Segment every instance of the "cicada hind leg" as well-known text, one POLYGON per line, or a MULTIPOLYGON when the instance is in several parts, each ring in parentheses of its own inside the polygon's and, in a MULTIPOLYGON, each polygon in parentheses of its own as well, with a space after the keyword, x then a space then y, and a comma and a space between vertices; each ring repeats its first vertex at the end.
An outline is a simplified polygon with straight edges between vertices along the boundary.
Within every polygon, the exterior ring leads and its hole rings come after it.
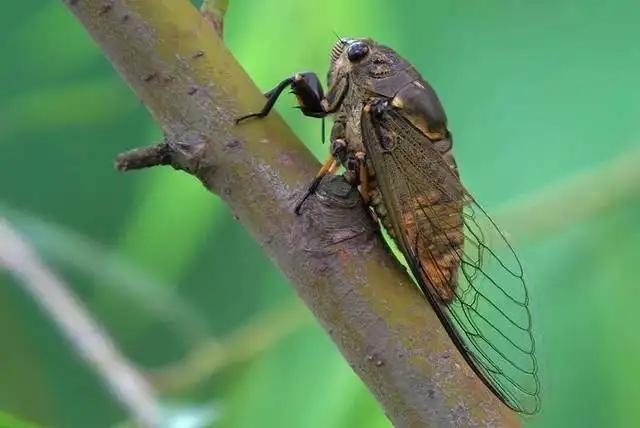
POLYGON ((366 162, 366 153, 362 151, 359 151, 354 154, 357 162, 357 166, 358 186, 359 191, 365 204, 368 205, 370 201, 370 179, 368 169, 366 162))
POLYGON ((333 174, 339 169, 341 159, 344 157, 343 151, 344 152, 348 144, 342 139, 338 138, 336 139, 332 139, 330 151, 330 156, 323 164, 313 180, 296 206, 294 212, 299 215, 301 214, 301 209, 306 199, 314 193, 325 175, 329 174, 333 174))
POLYGON ((317 189, 323 177, 328 174, 334 174, 338 167, 338 162, 334 156, 330 156, 330 158, 325 161, 313 180, 305 192, 303 196, 296 206, 294 212, 299 215, 301 210, 302 206, 308 197, 312 195, 317 189))

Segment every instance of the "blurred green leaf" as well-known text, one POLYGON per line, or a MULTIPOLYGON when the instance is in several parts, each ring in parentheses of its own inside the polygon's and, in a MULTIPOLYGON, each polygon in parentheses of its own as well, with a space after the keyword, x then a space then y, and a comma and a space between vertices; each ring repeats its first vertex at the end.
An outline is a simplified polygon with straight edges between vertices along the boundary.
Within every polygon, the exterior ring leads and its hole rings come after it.
POLYGON ((220 200, 211 194, 193 177, 167 169, 159 169, 147 174, 137 192, 137 203, 128 225, 123 226, 121 253, 126 258, 138 261, 141 265, 153 270, 169 284, 174 283, 193 258, 195 254, 205 243, 222 215, 227 215, 220 200))
MULTIPOLYGON (((220 422, 219 427, 231 428, 284 426, 325 427, 344 426, 344 420, 354 416, 351 412, 354 392, 365 392, 364 388, 351 369, 335 351, 334 345, 317 326, 303 329, 284 341, 278 343, 259 360, 252 363, 241 378, 232 389, 228 401, 222 402, 223 418, 220 422), (277 388, 277 392, 271 388, 277 388)), ((368 416, 368 420, 386 419, 377 405, 368 416)))
POLYGON ((131 111, 133 106, 127 102, 131 95, 123 84, 114 77, 109 77, 90 81, 70 83, 53 87, 39 87, 30 91, 21 93, 0 103, 0 138, 5 139, 9 136, 14 138, 18 134, 28 132, 44 132, 63 127, 83 126, 108 123, 115 118, 121 117, 131 111))
POLYGON ((0 409, 0 427, 7 428, 36 428, 39 426, 33 423, 4 412, 0 409))
POLYGON ((6 41, 9 45, 19 49, 19 54, 23 57, 29 59, 28 67, 25 71, 32 78, 47 80, 54 78, 63 78, 71 73, 76 73, 86 70, 91 66, 106 60, 95 47, 95 43, 87 37, 84 29, 67 10, 55 2, 48 2, 31 12, 30 16, 18 29, 7 36, 6 41))
MULTIPOLYGON (((122 227, 119 256, 126 260, 130 260, 150 271, 160 280, 165 290, 157 290, 158 293, 176 293, 175 289, 181 276, 192 262, 194 258, 206 243, 205 239, 210 236, 222 213, 222 205, 219 199, 212 196, 194 177, 169 169, 156 168, 147 172, 140 182, 134 197, 136 204, 130 215, 128 223, 122 227)), ((127 334, 132 337, 147 325, 148 321, 135 312, 130 312, 124 317, 118 316, 113 321, 127 330, 127 334)), ((106 313, 114 313, 121 302, 105 290, 94 295, 93 302, 106 313)), ((152 131, 157 138, 149 138, 150 141, 161 139, 152 131)))

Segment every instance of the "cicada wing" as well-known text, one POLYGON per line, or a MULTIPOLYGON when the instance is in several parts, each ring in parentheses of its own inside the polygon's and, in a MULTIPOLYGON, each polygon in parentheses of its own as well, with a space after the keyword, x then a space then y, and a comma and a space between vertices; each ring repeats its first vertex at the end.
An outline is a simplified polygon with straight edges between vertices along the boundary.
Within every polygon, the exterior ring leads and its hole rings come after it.
POLYGON ((451 164, 427 137, 396 109, 388 107, 376 113, 364 110, 361 122, 365 147, 376 174, 376 179, 390 218, 396 239, 421 289, 433 307, 454 343, 470 366, 495 395, 511 408, 525 414, 536 413, 540 405, 540 388, 526 287, 520 262, 504 235, 477 202, 466 192, 451 164))

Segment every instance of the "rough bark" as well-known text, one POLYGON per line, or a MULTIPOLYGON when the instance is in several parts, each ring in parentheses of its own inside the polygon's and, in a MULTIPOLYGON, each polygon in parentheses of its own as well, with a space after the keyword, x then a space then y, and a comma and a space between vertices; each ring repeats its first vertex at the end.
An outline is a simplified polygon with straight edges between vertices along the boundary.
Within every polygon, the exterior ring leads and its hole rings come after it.
POLYGON ((195 175, 209 190, 220 196, 282 272, 335 342, 343 355, 378 400, 396 427, 520 426, 517 416, 498 401, 472 373, 454 347, 437 318, 406 273, 386 247, 356 194, 340 177, 325 180, 317 196, 310 199, 298 217, 292 209, 319 166, 317 161, 275 113, 266 118, 235 126, 234 119, 261 106, 265 99, 210 26, 187 0, 65 0, 68 5, 154 117, 168 138, 164 144, 122 156, 117 165, 125 170, 132 165, 168 164, 195 175))

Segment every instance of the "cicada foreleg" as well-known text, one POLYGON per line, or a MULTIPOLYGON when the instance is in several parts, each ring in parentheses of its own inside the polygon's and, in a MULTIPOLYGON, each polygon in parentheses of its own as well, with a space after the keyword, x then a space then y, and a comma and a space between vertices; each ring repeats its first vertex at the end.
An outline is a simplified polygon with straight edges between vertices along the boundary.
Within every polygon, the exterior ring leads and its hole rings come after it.
POLYGON ((298 107, 305 116, 323 118, 328 114, 335 112, 340 106, 348 86, 347 79, 343 77, 331 85, 328 91, 325 95, 322 85, 316 74, 312 72, 300 72, 283 80, 275 87, 265 94, 267 101, 259 112, 249 114, 236 119, 236 124, 250 118, 262 118, 268 115, 277 100, 286 88, 290 86, 291 92, 297 97, 298 107))
MULTIPOLYGON (((267 100, 262 109, 258 112, 243 116, 235 120, 237 124, 247 119, 254 118, 261 118, 267 116, 272 109, 276 101, 286 88, 290 87, 298 102, 298 107, 304 115, 324 119, 325 116, 338 110, 341 104, 348 87, 347 78, 342 78, 333 83, 325 96, 322 86, 316 74, 311 72, 296 73, 296 74, 283 80, 274 88, 265 94, 267 100)), ((347 145, 342 137, 344 132, 336 132, 336 125, 343 128, 343 124, 335 123, 332 133, 331 157, 326 161, 308 188, 300 202, 296 205, 295 212, 299 214, 300 209, 305 200, 314 193, 324 175, 335 172, 344 158, 344 152, 347 145)))
POLYGON ((316 117, 324 117, 326 113, 323 108, 324 92, 321 84, 316 74, 312 72, 303 72, 294 74, 294 75, 283 80, 274 88, 264 94, 267 100, 260 111, 246 115, 236 119, 236 124, 251 118, 262 118, 268 115, 272 109, 275 103, 285 89, 289 87, 298 100, 299 109, 307 116, 316 117))

